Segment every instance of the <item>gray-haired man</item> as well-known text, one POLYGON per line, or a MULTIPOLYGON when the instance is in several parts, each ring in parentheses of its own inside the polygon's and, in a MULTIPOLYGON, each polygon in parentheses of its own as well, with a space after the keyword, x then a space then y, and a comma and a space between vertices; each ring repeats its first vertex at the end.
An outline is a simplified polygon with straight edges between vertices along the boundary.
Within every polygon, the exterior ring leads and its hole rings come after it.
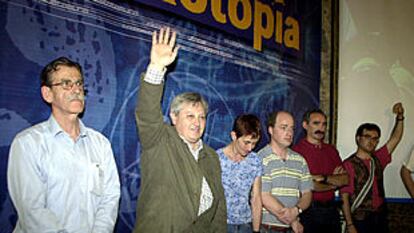
POLYGON ((163 92, 163 80, 166 69, 175 59, 179 48, 175 46, 176 32, 169 33, 171 29, 167 28, 153 33, 153 37, 150 64, 141 81, 136 116, 142 149, 141 160, 141 192, 139 198, 137 210, 137 220, 134 232, 226 232, 226 207, 223 188, 221 181, 221 171, 218 157, 214 150, 203 143, 201 139, 206 124, 207 104, 198 93, 184 93, 175 98, 171 106, 170 115, 173 125, 164 124, 160 103, 163 92))

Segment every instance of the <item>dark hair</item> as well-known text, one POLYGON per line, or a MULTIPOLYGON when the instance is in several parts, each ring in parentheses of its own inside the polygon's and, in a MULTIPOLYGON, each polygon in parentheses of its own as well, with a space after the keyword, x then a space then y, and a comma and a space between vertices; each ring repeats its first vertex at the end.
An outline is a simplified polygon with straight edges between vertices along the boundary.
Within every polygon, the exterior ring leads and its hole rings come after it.
POLYGON ((267 120, 267 127, 273 127, 276 121, 276 118, 279 112, 280 111, 276 111, 271 113, 270 113, 267 120))
POLYGON ((234 122, 233 128, 232 132, 233 130, 238 138, 244 136, 251 135, 253 139, 254 138, 259 138, 261 135, 261 130, 260 121, 258 117, 252 114, 245 114, 238 116, 234 122))
POLYGON ((58 70, 59 66, 63 66, 72 67, 76 68, 80 73, 83 78, 83 74, 82 69, 79 63, 73 61, 66 57, 60 57, 52 61, 44 67, 42 71, 40 76, 41 82, 41 86, 50 86, 52 83, 52 76, 51 78, 52 73, 58 70))
POLYGON ((356 133, 355 137, 360 136, 362 136, 362 134, 364 130, 371 131, 375 131, 377 132, 379 137, 381 136, 381 131, 378 125, 371 123, 363 123, 365 124, 361 124, 358 128, 356 132, 356 133))
POLYGON ((326 114, 320 109, 311 109, 313 110, 308 110, 308 111, 304 113, 303 117, 303 121, 307 123, 309 123, 310 119, 310 116, 315 113, 323 115, 326 119, 327 118, 326 114))
POLYGON ((280 111, 276 111, 269 114, 267 121, 267 127, 274 127, 274 126, 276 122, 277 116, 281 113, 285 113, 289 114, 293 119, 293 115, 290 112, 282 110, 280 111))

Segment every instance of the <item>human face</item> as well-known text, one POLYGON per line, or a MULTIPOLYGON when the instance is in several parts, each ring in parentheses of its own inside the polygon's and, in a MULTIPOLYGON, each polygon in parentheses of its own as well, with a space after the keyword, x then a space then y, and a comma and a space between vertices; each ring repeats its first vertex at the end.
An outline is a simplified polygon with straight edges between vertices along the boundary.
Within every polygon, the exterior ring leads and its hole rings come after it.
POLYGON ((206 114, 203 107, 201 103, 184 103, 181 105, 181 109, 178 114, 170 113, 170 116, 175 127, 179 135, 182 137, 194 147, 201 137, 204 131, 206 123, 206 114))
POLYGON ((320 144, 321 142, 324 138, 327 125, 327 121, 325 116, 323 114, 319 113, 312 113, 309 118, 309 122, 304 121, 303 123, 303 127, 306 131, 307 133, 306 137, 308 141, 314 144, 320 144))
POLYGON ((290 146, 293 140, 294 128, 294 121, 292 116, 288 113, 284 112, 279 112, 276 118, 276 121, 274 126, 268 128, 269 133, 271 136, 271 143, 275 144, 282 149, 285 149, 290 146))
MULTIPOLYGON (((61 116, 74 115, 76 116, 82 112, 84 108, 84 92, 83 85, 81 86, 73 85, 71 89, 66 90, 60 85, 50 86, 52 87, 42 86, 42 95, 46 102, 51 104, 53 114, 57 117, 61 116)), ((74 67, 70 67, 61 65, 51 74, 52 76, 51 80, 52 84, 55 84, 63 82, 68 81, 75 83, 79 81, 84 81, 79 71, 74 67)))
POLYGON ((231 136, 233 141, 235 153, 242 156, 242 157, 246 157, 255 147, 260 138, 259 137, 253 138, 252 135, 244 135, 238 138, 237 139, 236 133, 232 131, 231 136))
POLYGON ((377 131, 373 130, 368 130, 364 129, 361 136, 357 136, 357 140, 358 150, 361 150, 367 153, 371 153, 374 152, 379 142, 379 138, 380 139, 377 131))

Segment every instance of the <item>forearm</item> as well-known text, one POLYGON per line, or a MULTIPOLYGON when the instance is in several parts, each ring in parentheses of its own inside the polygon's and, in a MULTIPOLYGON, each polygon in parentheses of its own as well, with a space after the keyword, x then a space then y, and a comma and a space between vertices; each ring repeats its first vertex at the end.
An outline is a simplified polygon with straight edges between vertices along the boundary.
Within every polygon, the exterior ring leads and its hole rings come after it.
POLYGON ((312 191, 318 192, 322 192, 331 190, 335 190, 337 187, 333 185, 321 183, 321 182, 314 181, 313 183, 314 185, 314 190, 312 191))
POLYGON ((312 175, 313 179, 314 189, 313 191, 319 192, 331 190, 335 190, 340 187, 348 184, 348 174, 346 173, 341 173, 341 174, 321 175, 312 175))
POLYGON ((297 204, 297 206, 303 210, 305 210, 309 207, 312 200, 312 192, 310 191, 305 191, 307 192, 303 192, 302 195, 297 204))
POLYGON ((137 123, 139 136, 141 144, 144 148, 149 147, 158 143, 157 137, 160 135, 160 132, 164 123, 161 108, 161 101, 163 90, 163 85, 156 85, 148 83, 141 77, 137 105, 135 112, 136 121, 137 123))
POLYGON ((260 195, 258 195, 254 198, 252 198, 252 204, 251 202, 252 210, 252 223, 253 231, 259 231, 260 229, 261 220, 262 210, 262 203, 260 195))
POLYGON ((255 178, 252 189, 251 199, 252 217, 252 226, 254 231, 259 231, 260 229, 261 220, 262 212, 262 201, 261 192, 262 186, 261 182, 261 178, 260 176, 255 178))
POLYGON ((411 171, 409 170, 404 166, 402 166, 400 172, 401 178, 403 182, 403 183, 411 197, 414 198, 414 182, 411 175, 411 171))
POLYGON ((341 195, 343 203, 342 205, 342 209, 347 225, 349 225, 353 224, 351 212, 351 209, 349 199, 349 194, 347 193, 342 193, 341 195))
POLYGON ((163 93, 164 85, 160 84, 151 84, 144 80, 145 73, 140 76, 140 84, 138 94, 137 105, 135 111, 136 118, 139 124, 141 121, 148 122, 152 122, 162 117, 161 112, 161 98, 163 93), (154 118, 153 114, 161 115, 154 118))
POLYGON ((346 173, 342 173, 344 174, 333 174, 328 176, 327 179, 327 184, 335 186, 337 188, 346 185, 348 185, 348 174, 346 173))
POLYGON ((399 143, 401 140, 403 134, 404 128, 404 117, 403 115, 401 116, 397 116, 395 120, 395 124, 394 126, 390 137, 386 144, 388 150, 390 154, 394 151, 396 147, 399 143))
POLYGON ((262 192, 261 196, 263 205, 270 213, 276 216, 277 216, 280 214, 278 213, 283 207, 284 209, 284 205, 281 203, 268 192, 262 192))

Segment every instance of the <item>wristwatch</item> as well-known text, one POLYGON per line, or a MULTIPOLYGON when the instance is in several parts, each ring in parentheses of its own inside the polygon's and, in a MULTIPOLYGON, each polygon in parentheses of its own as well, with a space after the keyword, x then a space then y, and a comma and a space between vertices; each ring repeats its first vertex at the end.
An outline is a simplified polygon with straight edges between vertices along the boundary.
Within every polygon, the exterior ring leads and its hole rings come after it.
POLYGON ((298 205, 294 206, 298 209, 298 213, 301 214, 303 211, 298 205))
POLYGON ((323 180, 320 182, 323 184, 328 184, 328 175, 323 175, 323 180))

